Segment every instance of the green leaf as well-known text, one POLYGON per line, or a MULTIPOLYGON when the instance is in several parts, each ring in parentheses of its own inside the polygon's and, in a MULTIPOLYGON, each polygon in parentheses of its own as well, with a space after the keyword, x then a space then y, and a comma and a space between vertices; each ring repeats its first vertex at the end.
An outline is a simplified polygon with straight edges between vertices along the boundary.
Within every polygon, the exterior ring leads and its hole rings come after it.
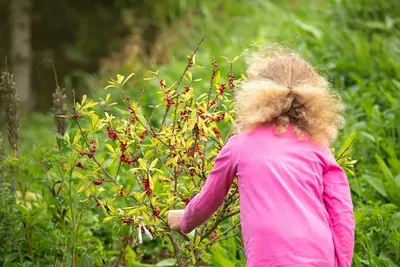
POLYGON ((218 245, 219 246, 215 246, 212 251, 212 256, 211 260, 212 262, 212 266, 219 267, 236 267, 236 265, 226 256, 226 252, 222 247, 218 245))
POLYGON ((198 246, 200 244, 201 238, 200 236, 197 236, 195 240, 195 246, 198 246))
POLYGON ((188 77, 189 81, 192 81, 193 79, 192 73, 189 71, 187 71, 186 74, 188 77))
POLYGON ((83 105, 83 109, 92 107, 97 105, 98 103, 99 102, 94 102, 92 101, 90 102, 84 106, 83 105))
POLYGON ((400 173, 394 178, 396 183, 399 188, 400 188, 400 173))
POLYGON ((78 189, 78 193, 79 193, 86 189, 86 187, 90 184, 85 184, 79 187, 81 188, 78 189))
POLYGON ((104 224, 105 223, 106 223, 116 218, 114 217, 116 216, 109 216, 103 219, 104 224))
POLYGON ((106 146, 110 151, 114 153, 114 149, 110 144, 106 144, 106 146))
POLYGON ((124 78, 125 77, 119 74, 117 74, 117 80, 118 84, 121 84, 124 78))
POLYGON ((117 86, 113 85, 109 85, 105 87, 105 91, 106 90, 110 88, 119 88, 117 86))
POLYGON ((81 105, 82 103, 82 106, 85 102, 87 98, 87 96, 85 93, 82 97, 81 105))
POLYGON ((123 86, 134 74, 135 76, 135 73, 131 73, 123 82, 121 86, 123 86))
POLYGON ((154 159, 156 160, 153 160, 150 166, 150 168, 154 168, 156 165, 158 161, 158 159, 154 159))
POLYGON ((384 175, 387 180, 393 180, 393 176, 391 172, 386 164, 381 157, 377 154, 375 154, 375 157, 377 161, 380 168, 384 175))
POLYGON ((388 196, 384 187, 382 180, 378 178, 373 177, 369 175, 364 175, 363 177, 367 183, 371 185, 376 191, 384 197, 387 198, 388 196))
POLYGON ((138 160, 139 164, 140 167, 146 170, 147 170, 147 168, 146 164, 143 159, 139 158, 138 160))
POLYGON ((220 82, 220 71, 218 71, 215 78, 215 84, 219 84, 220 82))
POLYGON ((156 264, 156 266, 162 267, 161 266, 165 267, 170 266, 174 266, 176 263, 176 259, 174 258, 169 258, 171 259, 166 259, 161 261, 156 264))

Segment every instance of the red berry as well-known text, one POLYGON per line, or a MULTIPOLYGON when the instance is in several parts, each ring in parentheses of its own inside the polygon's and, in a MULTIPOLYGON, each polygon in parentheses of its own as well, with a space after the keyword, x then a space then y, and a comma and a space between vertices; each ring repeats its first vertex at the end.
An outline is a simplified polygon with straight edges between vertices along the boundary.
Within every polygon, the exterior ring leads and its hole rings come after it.
POLYGON ((166 83, 164 79, 160 79, 160 86, 164 88, 166 87, 166 83))
POLYGON ((122 220, 124 224, 130 224, 132 222, 130 218, 123 218, 122 220))
POLYGON ((101 205, 99 201, 97 201, 96 204, 96 206, 100 206, 101 205))
POLYGON ((183 204, 184 202, 186 206, 188 205, 191 200, 190 198, 183 198, 182 200, 183 204))
POLYGON ((153 209, 152 212, 153 216, 154 216, 158 218, 159 218, 160 212, 159 210, 155 209, 153 209))
POLYGON ((214 230, 209 238, 209 240, 212 240, 218 236, 218 232, 215 230, 214 230))
POLYGON ((121 140, 120 145, 120 149, 122 152, 126 151, 127 147, 127 143, 123 143, 121 140))
POLYGON ((220 138, 221 138, 221 134, 219 130, 216 128, 213 129, 213 130, 217 137, 220 138))
POLYGON ((78 119, 80 116, 78 114, 74 113, 71 117, 74 119, 78 119))
POLYGON ((84 169, 84 167, 82 163, 80 162, 79 161, 76 165, 76 167, 83 169, 84 169))
POLYGON ((101 180, 96 180, 92 182, 94 183, 92 184, 99 185, 100 185, 104 182, 101 180))
POLYGON ((108 137, 111 139, 115 139, 113 140, 117 139, 118 136, 116 132, 114 131, 109 127, 107 127, 108 135, 108 137))
POLYGON ((134 161, 128 158, 130 157, 128 157, 124 154, 122 154, 120 158, 121 161, 126 163, 130 164, 134 161))

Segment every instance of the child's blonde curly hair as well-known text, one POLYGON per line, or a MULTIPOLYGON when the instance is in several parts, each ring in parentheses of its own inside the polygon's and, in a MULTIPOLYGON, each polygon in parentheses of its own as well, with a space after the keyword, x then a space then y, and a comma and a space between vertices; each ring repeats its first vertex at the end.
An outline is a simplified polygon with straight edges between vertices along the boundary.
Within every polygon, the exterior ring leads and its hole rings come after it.
POLYGON ((237 111, 236 126, 238 131, 248 131, 262 125, 275 125, 278 134, 284 133, 289 124, 293 126, 299 137, 308 136, 316 143, 329 145, 336 137, 338 131, 345 121, 342 115, 344 108, 339 94, 332 91, 326 78, 316 72, 312 65, 298 55, 285 48, 275 48, 259 49, 248 54, 247 80, 242 82, 235 93, 235 99, 237 111))

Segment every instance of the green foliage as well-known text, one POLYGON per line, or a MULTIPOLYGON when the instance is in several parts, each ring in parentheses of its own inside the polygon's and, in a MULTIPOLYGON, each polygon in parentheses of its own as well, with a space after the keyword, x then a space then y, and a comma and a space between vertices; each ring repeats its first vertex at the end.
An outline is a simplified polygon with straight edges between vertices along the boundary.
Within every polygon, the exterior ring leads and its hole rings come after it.
POLYGON ((363 205, 359 207, 355 213, 357 225, 356 238, 356 253, 354 258, 355 266, 364 266, 361 264, 366 264, 370 266, 389 266, 394 267, 399 266, 400 260, 400 222, 399 224, 400 214, 399 209, 395 206, 391 204, 387 204, 380 206, 369 201, 368 205, 363 205))

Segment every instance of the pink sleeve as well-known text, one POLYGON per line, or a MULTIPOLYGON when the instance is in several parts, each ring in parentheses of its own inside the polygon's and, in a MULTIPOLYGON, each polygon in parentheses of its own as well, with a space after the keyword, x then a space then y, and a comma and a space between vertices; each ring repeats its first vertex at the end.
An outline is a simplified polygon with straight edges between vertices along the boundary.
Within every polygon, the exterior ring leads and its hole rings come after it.
POLYGON ((185 209, 180 222, 180 227, 183 232, 188 233, 206 221, 222 204, 226 195, 228 192, 236 174, 236 164, 234 164, 231 155, 231 147, 232 143, 231 138, 228 142, 222 149, 216 159, 213 170, 211 171, 201 192, 193 198, 185 209))
POLYGON ((353 207, 349 184, 345 173, 341 167, 336 162, 331 152, 329 150, 329 156, 324 175, 324 201, 328 211, 330 218, 337 261, 338 263, 337 267, 350 267, 352 263, 353 252, 354 248, 354 241, 355 221, 353 211, 353 207))

